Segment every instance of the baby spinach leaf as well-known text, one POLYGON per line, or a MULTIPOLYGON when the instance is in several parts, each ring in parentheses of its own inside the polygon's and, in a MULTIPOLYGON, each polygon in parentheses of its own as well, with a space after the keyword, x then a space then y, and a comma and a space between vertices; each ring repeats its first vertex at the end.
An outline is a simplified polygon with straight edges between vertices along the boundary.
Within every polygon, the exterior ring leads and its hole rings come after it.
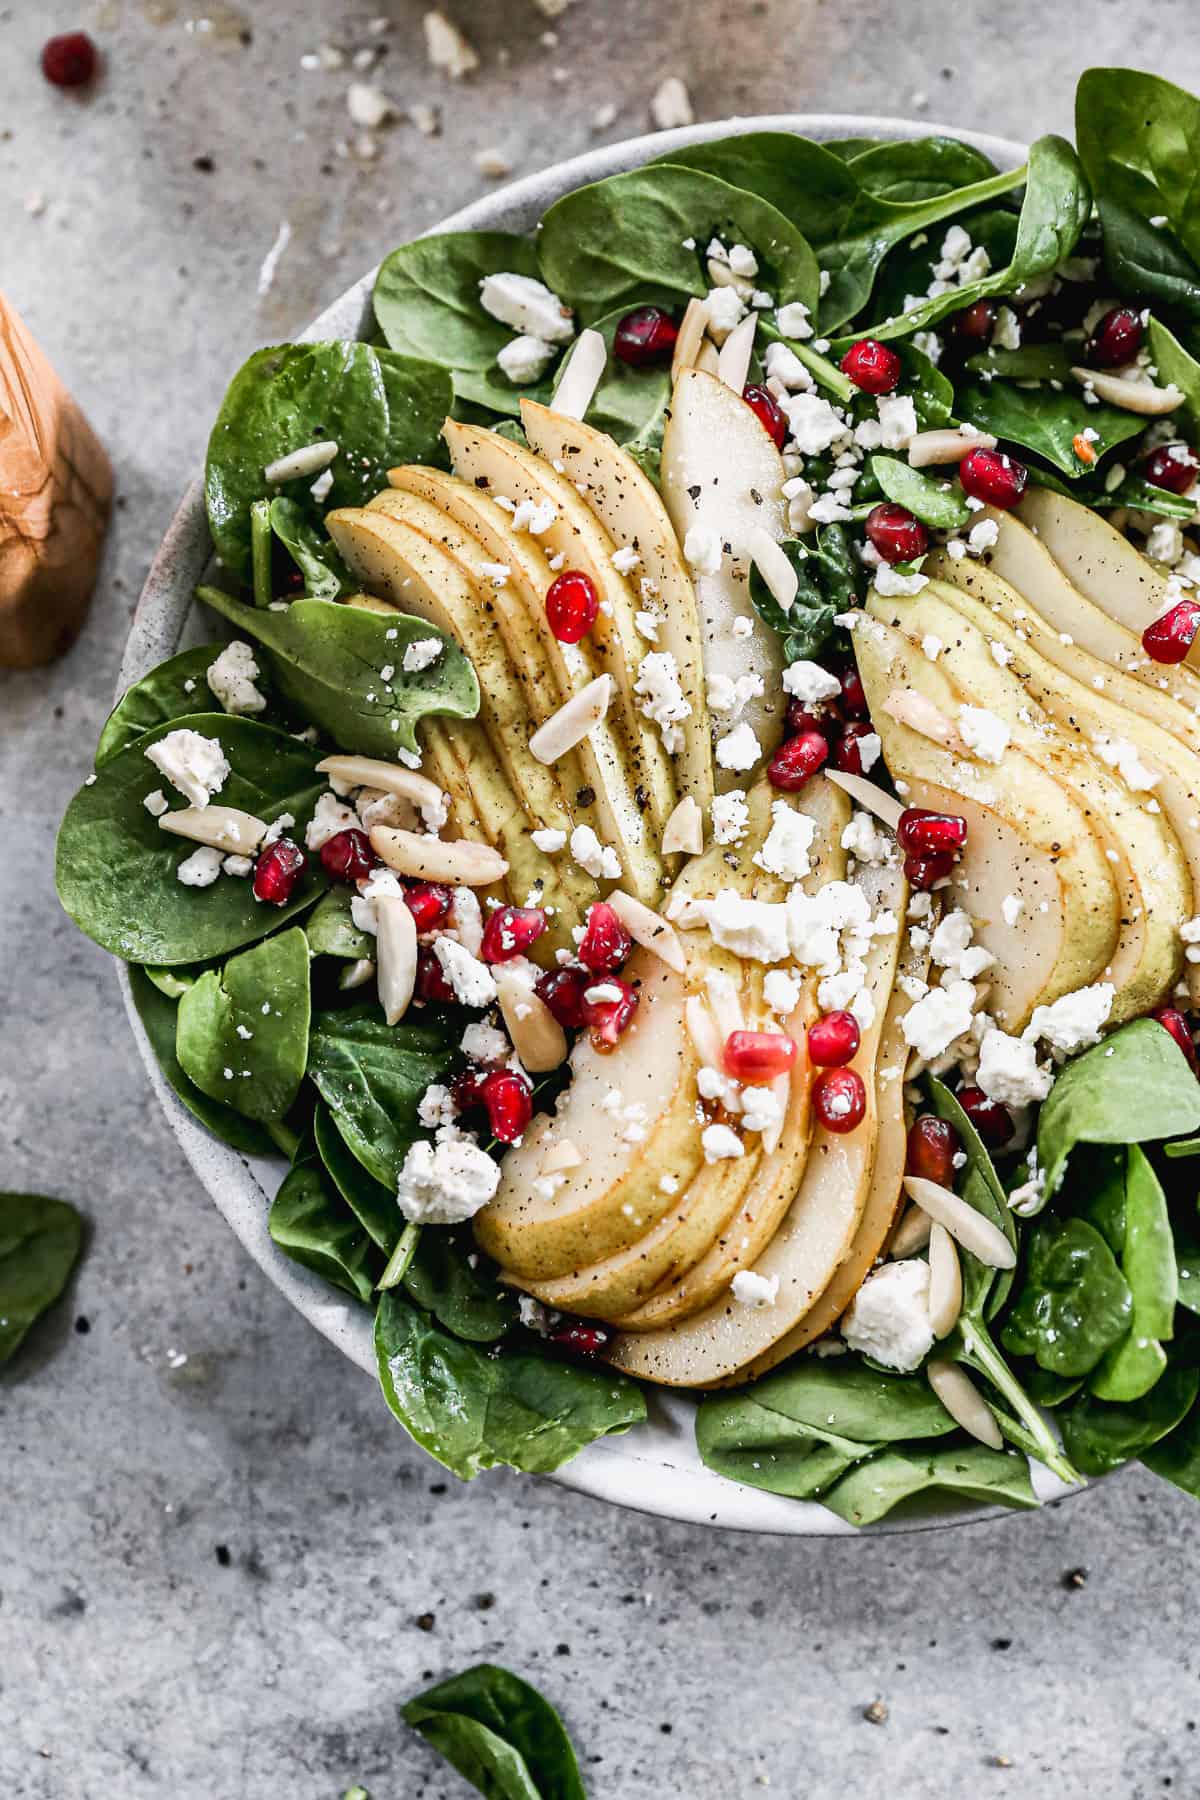
MULTIPOLYGON (((359 591, 359 585, 351 575, 335 545, 307 516, 298 501, 281 495, 270 503, 268 516, 272 533, 285 548, 303 577, 305 594, 310 599, 332 601, 359 591)), ((263 605, 256 594, 256 604, 263 605)))
POLYGON ((479 685, 473 668, 459 646, 426 622, 407 615, 381 613, 322 600, 296 600, 283 611, 249 607, 218 589, 200 588, 197 596, 265 648, 278 689, 344 751, 393 760, 398 749, 417 751, 416 723, 427 714, 474 718, 479 706, 479 685), (403 670, 404 649, 414 641, 441 638, 445 648, 434 663, 418 673, 403 670), (394 673, 385 681, 381 671, 390 666, 394 673))
MULTIPOLYGON (((653 165, 681 166, 712 176, 763 201, 787 218, 816 248, 837 236, 843 223, 862 196, 862 186, 847 162, 813 140, 787 132, 752 132, 664 152, 653 165)), ((696 242, 703 252, 711 233, 696 242)))
POLYGON ((968 358, 965 365, 967 372, 987 379, 997 377, 1009 380, 1058 380, 1066 383, 1071 380, 1070 370, 1083 352, 1080 345, 1073 356, 1060 342, 1023 345, 1015 349, 994 347, 968 358))
POLYGON ((1046 1174, 1047 1194, 1054 1195, 1060 1183, 1069 1157, 1076 1144, 1141 1144, 1200 1130, 1200 1087, 1171 1037, 1151 1019, 1134 1020, 1068 1063, 1057 1077, 1038 1117, 1038 1159, 1046 1174))
POLYGON ((268 1213, 268 1228, 271 1238, 286 1255, 368 1305, 372 1300, 376 1279, 382 1267, 382 1257, 321 1168, 317 1154, 311 1143, 304 1147, 279 1189, 268 1213))
POLYGON ((849 534, 841 524, 822 526, 810 540, 786 539, 781 547, 798 576, 798 589, 791 607, 785 613, 763 580, 756 566, 751 566, 750 599, 763 620, 782 637, 785 660, 810 659, 827 647, 837 632, 836 616, 857 604, 861 565, 857 562, 849 534))
POLYGON ((223 709, 207 685, 206 672, 225 646, 219 642, 186 650, 160 664, 126 690, 103 726, 95 754, 95 767, 99 769, 145 733, 166 722, 206 711, 220 713, 223 709))
MULTIPOLYGON (((920 304, 929 293, 940 293, 940 278, 934 275, 945 245, 946 231, 923 231, 905 237, 889 249, 880 267, 871 303, 872 314, 878 319, 893 320, 905 315, 909 303, 920 304)), ((1017 213, 1003 200, 970 208, 953 221, 966 232, 974 250, 985 250, 990 269, 1004 268, 1011 262, 1017 234, 1017 213)))
POLYGON ((477 1251, 469 1229, 430 1227, 423 1230, 415 1252, 403 1277, 403 1286, 410 1296, 453 1335, 472 1342, 491 1343, 504 1336, 518 1320, 518 1303, 516 1293, 497 1284, 495 1265, 477 1251))
POLYGON ((1178 1285, 1177 1301, 1189 1312, 1200 1315, 1200 1249, 1186 1249, 1176 1246, 1176 1254, 1178 1285))
POLYGON ((315 524, 326 506, 361 506, 385 483, 387 468, 403 462, 435 460, 440 431, 454 395, 448 374, 438 366, 364 343, 338 340, 277 346, 256 351, 232 379, 210 436, 206 465, 205 490, 211 534, 220 559, 240 578, 247 579, 251 569, 250 504, 279 491, 265 480, 264 469, 283 456, 316 442, 333 440, 340 448, 330 467, 334 482, 324 501, 311 497, 312 474, 286 483, 286 493, 315 524))
POLYGON ((159 993, 171 1001, 177 1001, 194 983, 203 969, 198 966, 195 971, 184 968, 162 969, 147 965, 143 971, 146 977, 159 993))
POLYGON ((323 1100, 318 1100, 313 1117, 313 1130, 317 1152, 337 1191, 373 1242, 386 1253, 390 1253, 399 1237, 403 1223, 397 1204, 395 1185, 388 1186, 375 1179, 359 1161, 342 1136, 330 1108, 323 1100))
POLYGON ((971 516, 963 490, 955 483, 938 481, 894 456, 874 455, 869 460, 871 471, 888 500, 902 506, 931 528, 952 531, 966 524, 971 516))
POLYGON ((58 834, 56 876, 60 902, 79 927, 104 948, 129 961, 163 966, 211 962, 267 935, 308 906, 327 883, 323 871, 311 862, 290 901, 280 908, 255 901, 249 880, 223 875, 205 889, 187 886, 176 879, 176 868, 197 846, 162 830, 143 805, 144 796, 163 784, 159 771, 145 758, 145 750, 175 729, 186 728, 219 741, 231 767, 218 800, 270 822, 286 813, 296 821, 289 831, 299 842, 325 781, 313 768, 319 753, 271 726, 223 714, 196 714, 159 725, 110 759, 71 801, 58 834))
POLYGON ((444 1466, 464 1480, 499 1465, 543 1474, 552 1471, 599 1437, 625 1430, 646 1418, 645 1402, 636 1384, 609 1369, 594 1370, 550 1359, 540 1350, 485 1350, 451 1336, 412 1303, 400 1289, 386 1291, 376 1314, 376 1347, 381 1384, 387 1404, 413 1438, 444 1466))
POLYGON ((250 582, 254 604, 260 607, 268 606, 274 597, 274 577, 273 566, 274 536, 271 525, 271 500, 260 498, 252 502, 249 509, 250 547, 250 582))
MULTIPOLYGON (((954 1126, 967 1159, 966 1174, 962 1185, 972 1204, 1001 1229, 1015 1250, 1018 1242, 1016 1227, 1005 1190, 986 1147, 952 1090, 936 1077, 928 1073, 924 1079, 936 1116, 954 1126)), ((976 1305, 989 1321, 997 1317, 1008 1297, 1016 1271, 988 1271, 973 1257, 964 1265, 967 1281, 981 1288, 976 1305)))
POLYGON ((1141 1452, 1140 1460, 1153 1473, 1170 1482, 1195 1499, 1200 1499, 1200 1408, 1194 1405, 1177 1425, 1158 1441, 1141 1452))
POLYGON ((82 1248, 83 1224, 80 1214, 68 1202, 40 1195, 0 1192, 0 1367, 10 1360, 36 1320, 60 1297, 82 1248))
POLYGON ((1137 1400, 1153 1386, 1168 1365, 1161 1341, 1172 1339, 1179 1282, 1167 1199, 1151 1164, 1136 1145, 1110 1155, 1115 1163, 1108 1180, 1094 1191, 1087 1208, 1090 1219, 1106 1238, 1131 1292, 1133 1311, 1129 1330, 1101 1359, 1088 1384, 1097 1398, 1121 1402, 1137 1400), (1106 1209, 1105 1194, 1120 1202, 1113 1210, 1106 1209))
POLYGON ((1097 459, 1145 430, 1144 417, 1107 404, 1087 405, 1083 389, 1072 382, 1060 392, 1051 387, 1026 388, 1005 380, 971 383, 958 393, 959 411, 980 429, 1040 455, 1070 478, 1086 476, 1092 468, 1075 454, 1073 441, 1082 434, 1094 432, 1096 437, 1088 439, 1097 459))
POLYGON ((220 970, 208 970, 182 995, 178 1003, 176 1049, 181 1068, 202 1092, 249 1117, 263 1122, 282 1118, 294 1103, 305 1073, 310 1010, 308 945, 303 930, 292 927, 229 959, 220 970))
POLYGON ((489 1800, 587 1800, 573 1746, 557 1712, 538 1691, 508 1670, 493 1664, 479 1664, 422 1692, 403 1707, 401 1716, 489 1800))
POLYGON ((1081 1218, 1042 1217, 1033 1226, 1026 1236, 1024 1276, 1001 1334, 1004 1346, 1015 1354, 1033 1357, 1043 1369, 1070 1377, 1087 1374, 1128 1331, 1134 1314, 1131 1292, 1107 1244, 1096 1229, 1081 1218))
POLYGON ((177 1006, 150 979, 147 971, 134 965, 129 968, 132 998, 141 1023, 164 1078, 185 1107, 219 1140, 245 1155, 269 1156, 276 1147, 277 1139, 264 1126, 244 1116, 222 1101, 214 1100, 197 1088, 183 1070, 176 1053, 177 1006))
POLYGON ((856 1527, 876 1523, 902 1502, 924 1495, 938 1494, 985 1504, 1000 1503, 1029 1509, 1038 1505, 1024 1457, 978 1445, 923 1452, 889 1449, 850 1470, 835 1486, 822 1496, 822 1503, 856 1527))
POLYGON ((354 924, 351 910, 352 892, 347 887, 339 885, 331 888, 318 902, 305 924, 304 929, 312 956, 328 955, 352 961, 375 957, 375 941, 371 934, 362 931, 354 924))
POLYGON ((937 428, 950 424, 955 416, 955 394, 953 385, 924 352, 917 349, 910 340, 902 339, 892 345, 902 363, 901 390, 913 399, 918 421, 923 429, 937 428))
POLYGON ((370 1175, 394 1195, 399 1172, 411 1143, 422 1134, 416 1111, 427 1087, 440 1079, 455 1059, 462 1025, 449 1013, 421 1025, 407 1021, 389 1028, 376 1007, 360 1007, 317 1016, 311 1029, 308 1073, 332 1113, 335 1124, 350 1150, 370 1175))
POLYGON ((1087 1475, 1101 1475, 1134 1458, 1143 1457, 1148 1450, 1174 1430, 1188 1414, 1196 1399, 1200 1373, 1192 1367, 1171 1366, 1148 1393, 1132 1404, 1114 1405, 1083 1392, 1057 1412, 1065 1447, 1073 1462, 1087 1475))
POLYGON ((851 159, 853 173, 860 186, 876 198, 900 206, 918 204, 989 179, 997 173, 993 164, 979 151, 955 139, 943 136, 930 136, 925 138, 867 145, 851 159))
POLYGON ((1194 444, 1200 436, 1200 364, 1161 321, 1152 317, 1149 326, 1149 346, 1158 384, 1162 386, 1173 385, 1184 395, 1181 411, 1186 437, 1194 444))

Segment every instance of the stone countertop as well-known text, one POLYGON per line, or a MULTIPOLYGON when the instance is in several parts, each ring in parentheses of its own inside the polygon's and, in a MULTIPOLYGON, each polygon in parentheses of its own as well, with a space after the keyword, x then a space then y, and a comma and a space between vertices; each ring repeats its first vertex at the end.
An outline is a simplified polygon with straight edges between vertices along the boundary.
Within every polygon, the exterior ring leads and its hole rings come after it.
POLYGON ((886 1793, 890 1800, 939 1800, 969 1792, 1114 1800, 1196 1792, 1198 1516, 1189 1501, 1138 1470, 1040 1515, 940 1534, 857 1542, 754 1539, 662 1523, 502 1474, 461 1488, 406 1442, 369 1384, 294 1314, 240 1250, 186 1166, 149 1093, 120 1008, 112 965, 58 914, 51 875, 54 824, 88 764, 145 566, 202 451, 224 382, 252 346, 288 337, 379 255, 484 188, 476 157, 494 151, 518 173, 647 126, 649 94, 666 74, 686 77, 699 115, 836 108, 918 116, 1015 135, 1069 126, 1074 76, 1087 63, 1140 59, 1200 88, 1200 49, 1188 0, 1074 6, 1013 0, 1001 8, 780 0, 738 5, 581 0, 552 22, 529 0, 456 7, 482 61, 472 82, 454 86, 425 65, 418 4, 389 0, 352 12, 331 0, 267 0, 190 19, 186 0, 100 0, 91 14, 11 2, 0 8, 0 165, 4 206, 3 282, 112 449, 120 495, 101 585, 84 638, 53 670, 0 678, 0 910, 6 984, 0 1091, 5 1186, 59 1192, 85 1207, 93 1237, 71 1300, 46 1323, 0 1385, 0 1787, 23 1800, 333 1799, 357 1779, 379 1800, 467 1791, 399 1722, 397 1705, 426 1682, 486 1656, 522 1670, 562 1706, 596 1800, 886 1793), (344 100, 353 69, 304 71, 300 61, 325 42, 383 53, 372 74, 400 107, 438 107, 439 136, 398 120, 357 145, 344 100), (83 22, 104 46, 105 77, 84 100, 49 89, 36 70, 42 36, 83 22))

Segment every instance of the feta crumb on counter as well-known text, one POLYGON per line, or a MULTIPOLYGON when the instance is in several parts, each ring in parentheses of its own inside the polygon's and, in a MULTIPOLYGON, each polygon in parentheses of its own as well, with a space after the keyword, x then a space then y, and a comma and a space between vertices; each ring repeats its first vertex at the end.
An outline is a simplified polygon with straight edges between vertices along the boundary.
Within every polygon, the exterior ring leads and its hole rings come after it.
POLYGON ((917 1368, 933 1346, 934 1334, 929 1315, 930 1266, 919 1258, 906 1258, 882 1266, 867 1277, 841 1321, 841 1335, 850 1347, 891 1369, 907 1373, 917 1368))
POLYGON ((215 793, 219 792, 230 773, 230 766, 218 740, 188 728, 176 728, 144 751, 144 755, 175 788, 197 807, 207 806, 215 793))

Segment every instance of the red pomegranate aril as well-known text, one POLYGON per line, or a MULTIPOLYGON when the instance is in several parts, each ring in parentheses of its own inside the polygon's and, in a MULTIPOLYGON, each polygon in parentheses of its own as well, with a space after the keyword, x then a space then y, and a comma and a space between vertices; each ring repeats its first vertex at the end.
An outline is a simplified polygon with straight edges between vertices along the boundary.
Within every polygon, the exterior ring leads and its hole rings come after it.
POLYGON ((883 502, 873 508, 865 522, 866 535, 881 558, 889 564, 908 563, 925 554, 929 541, 927 529, 909 510, 895 503, 883 502))
POLYGON ((786 740, 768 765, 768 777, 772 786, 787 792, 800 791, 814 774, 823 766, 829 755, 829 745, 824 735, 816 730, 806 730, 786 740))
POLYGON ((1165 1029, 1185 1055, 1194 1073, 1198 1071, 1196 1048, 1186 1020, 1178 1009, 1168 1006, 1161 1006, 1153 1012, 1152 1017, 1165 1029))
POLYGON ((823 1068, 840 1068, 851 1061, 857 1053, 860 1045, 860 1029, 855 1016, 849 1011, 840 1010, 826 1014, 811 1025, 807 1035, 808 1054, 813 1064, 823 1068))
POLYGON ((742 397, 747 406, 753 411, 778 449, 782 449, 788 433, 787 419, 775 398, 767 388, 751 383, 743 388, 742 397))
POLYGON ((1007 509, 1016 505, 1021 498, 1028 481, 1028 470, 1024 465, 1001 451, 979 447, 970 451, 959 465, 960 484, 966 494, 1001 509, 1007 509))
POLYGON ((621 1036, 631 1023, 639 1003, 639 992, 630 984, 608 975, 601 984, 593 982, 592 986, 616 987, 621 990, 619 999, 589 1000, 585 991, 582 1008, 584 1017, 594 1049, 602 1053, 607 1053, 615 1048, 621 1036))
POLYGON ((434 930, 448 915, 452 904, 453 896, 451 888, 438 883, 414 882, 406 883, 404 890, 404 898, 413 916, 419 935, 434 930))
POLYGON ((535 984, 535 991, 556 1020, 564 1029, 581 1030, 585 1023, 583 997, 586 990, 592 983, 592 978, 583 970, 571 967, 562 967, 544 974, 535 984))
POLYGON ((53 37, 46 42, 41 53, 41 65, 44 76, 51 84, 65 88, 85 86, 94 77, 98 59, 96 46, 85 32, 72 32, 53 37))
POLYGON ((613 352, 618 360, 632 367, 642 367, 665 361, 673 355, 679 328, 672 316, 659 307, 648 305, 625 314, 618 323, 613 337, 613 352))
POLYGON ((788 701, 786 717, 786 726, 789 737, 811 731, 828 737, 832 729, 839 723, 837 702, 822 702, 817 709, 807 706, 793 695, 788 701))
POLYGON ((1148 483, 1177 495, 1185 493, 1200 473, 1200 463, 1188 446, 1182 443, 1160 445, 1146 459, 1140 471, 1148 483))
POLYGON ((493 1136, 502 1143, 514 1144, 522 1137, 533 1116, 532 1090, 528 1081, 514 1070, 501 1069, 490 1072, 482 1082, 480 1092, 493 1136))
POLYGON ((736 1080, 748 1083, 768 1082, 790 1071, 796 1061, 797 1045, 791 1037, 783 1033, 740 1030, 730 1033, 724 1045, 723 1058, 725 1072, 736 1080))
POLYGON ((1144 331, 1138 312, 1129 308, 1119 307, 1112 309, 1099 320, 1086 346, 1086 361, 1092 368, 1111 369, 1122 367, 1134 360, 1142 346, 1144 331))
POLYGON ((424 1003, 453 1004, 456 996, 432 947, 423 946, 418 949, 414 991, 416 999, 424 1003))
POLYGON ((305 871, 306 860, 303 852, 296 843, 285 837, 280 837, 265 848, 257 859, 253 880, 254 897, 261 902, 278 906, 287 905, 305 871))
POLYGON ((584 1360, 593 1360, 601 1356, 613 1337, 612 1328, 592 1321, 573 1320, 555 1326, 546 1333, 547 1341, 569 1354, 584 1360))
POLYGON ((1142 635, 1142 647, 1153 662, 1170 665, 1182 663, 1186 659, 1200 625, 1200 605, 1190 600, 1182 600, 1168 612, 1148 625, 1142 635))
POLYGON ((586 572, 568 570, 557 576, 547 592, 545 604, 548 622, 556 638, 563 643, 576 644, 590 631, 599 613, 599 598, 594 584, 586 572))
POLYGON ((845 713, 850 719, 863 720, 869 716, 869 709, 860 674, 856 667, 851 664, 840 671, 841 691, 840 704, 845 713))
POLYGON ((954 1159, 961 1151, 960 1137, 951 1124, 931 1114, 922 1114, 915 1119, 907 1135, 906 1169, 909 1174, 933 1181, 947 1188, 953 1188, 955 1169, 954 1159))
POLYGON ((850 721, 832 745, 831 760, 833 768, 842 773, 861 775, 869 773, 869 769, 864 766, 862 754, 862 740, 876 735, 869 720, 850 721))
POLYGON ((606 902, 597 902, 589 907, 584 934, 577 947, 578 958, 590 972, 601 974, 609 973, 620 968, 631 954, 633 940, 614 909, 606 902))
POLYGON ((948 877, 955 868, 955 854, 947 853, 907 853, 904 859, 903 873, 912 888, 919 891, 930 891, 942 880, 948 877))
POLYGON ((1006 1106, 987 1097, 979 1087, 971 1085, 959 1089, 957 1099, 968 1119, 986 1146, 999 1149, 1010 1140, 1014 1133, 1015 1127, 1011 1114, 1006 1106))
POLYGON ((482 935, 481 956, 483 961, 490 964, 505 962, 521 955, 542 936, 548 926, 545 912, 539 908, 505 905, 496 909, 488 918, 482 935))
POLYGON ((866 1090, 862 1077, 853 1068, 825 1068, 814 1083, 812 1095, 813 1108, 818 1121, 826 1130, 836 1133, 846 1133, 856 1128, 866 1113, 866 1090))
POLYGON ((967 822, 961 816, 940 814, 923 808, 908 808, 902 814, 897 827, 896 835, 903 849, 914 854, 953 854, 965 845, 967 837, 967 822))
POLYGON ((477 1067, 468 1067, 457 1074, 450 1083, 450 1091, 452 1100, 459 1113, 467 1112, 483 1104, 483 1083, 487 1079, 488 1071, 477 1067))
POLYGON ((852 345, 841 359, 840 369, 861 391, 874 395, 883 395, 893 392, 899 383, 903 371, 900 356, 887 345, 870 338, 865 338, 852 345))
POLYGON ((991 343, 998 315, 997 303, 989 299, 982 299, 953 315, 952 332, 965 348, 985 347, 991 343))
POLYGON ((367 878, 379 862, 366 833, 356 828, 349 828, 327 839, 320 847, 319 856, 324 869, 334 879, 349 883, 353 883, 367 878))

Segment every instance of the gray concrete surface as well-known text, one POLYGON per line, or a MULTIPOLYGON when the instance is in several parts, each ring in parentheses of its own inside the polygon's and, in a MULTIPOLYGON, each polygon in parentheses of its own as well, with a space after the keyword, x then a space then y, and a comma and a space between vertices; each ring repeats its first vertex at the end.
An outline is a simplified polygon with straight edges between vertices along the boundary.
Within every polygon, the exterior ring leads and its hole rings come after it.
POLYGON ((1069 123, 1074 76, 1086 62, 1138 59, 1200 88, 1200 55, 1189 0, 927 4, 579 0, 553 28, 529 0, 456 5, 484 58, 476 81, 456 90, 427 71, 410 0, 353 11, 328 0, 218 8, 197 28, 185 0, 108 0, 86 20, 67 5, 0 5, 0 276, 111 446, 122 496, 90 628, 66 662, 44 674, 0 680, 0 928, 4 974, 0 1117, 4 1185, 62 1192, 87 1209, 94 1236, 74 1294, 0 1385, 0 1790, 21 1800, 332 1800, 357 1778, 380 1800, 465 1792, 399 1723, 396 1705, 429 1678, 489 1655, 531 1675, 563 1706, 597 1800, 868 1794, 935 1800, 968 1793, 1122 1800, 1197 1793, 1199 1514, 1139 1472, 1038 1517, 940 1535, 862 1543, 754 1541, 659 1523, 504 1476, 459 1489, 404 1441, 366 1381, 295 1317, 241 1253, 198 1187, 151 1102, 119 1009, 112 967, 57 914, 50 852, 57 815, 85 770, 146 562, 201 451, 224 380, 251 347, 295 329, 390 245, 480 189, 472 153, 495 144, 523 171, 585 146, 598 107, 620 105, 610 137, 645 128, 648 94, 665 73, 686 75, 701 115, 811 107, 911 112, 1018 135, 1069 123), (442 104, 441 137, 394 125, 369 167, 340 156, 347 74, 303 74, 299 58, 325 40, 386 46, 380 77, 398 101, 442 104), (105 80, 82 102, 45 88, 35 66, 44 32, 89 22, 109 59, 105 80), (266 297, 255 297, 260 267, 285 218, 293 236, 266 297), (374 11, 394 21, 385 39, 365 35, 374 11), (882 1725, 862 1717, 876 1697, 889 1708, 882 1725))

